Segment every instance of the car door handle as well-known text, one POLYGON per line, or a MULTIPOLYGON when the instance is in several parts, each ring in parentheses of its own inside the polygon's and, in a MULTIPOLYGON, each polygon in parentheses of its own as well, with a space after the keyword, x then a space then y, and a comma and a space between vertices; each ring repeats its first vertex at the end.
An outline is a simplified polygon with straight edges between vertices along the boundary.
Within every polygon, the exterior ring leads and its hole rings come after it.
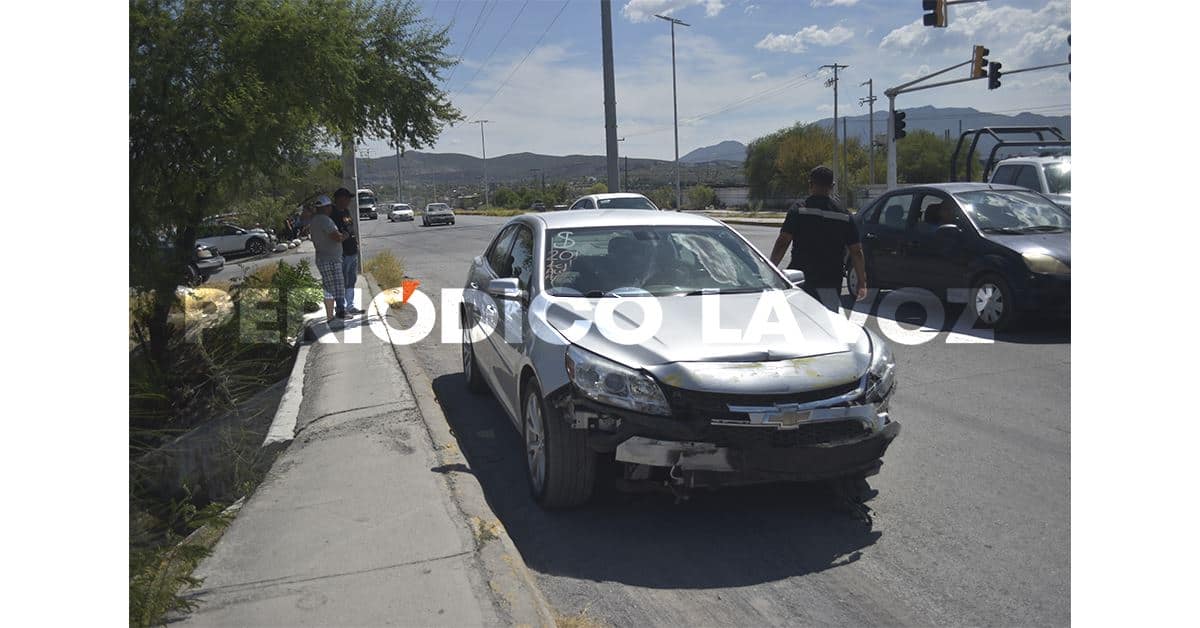
POLYGON ((864 239, 877 239, 877 235, 873 233, 868 233, 864 235, 864 239))

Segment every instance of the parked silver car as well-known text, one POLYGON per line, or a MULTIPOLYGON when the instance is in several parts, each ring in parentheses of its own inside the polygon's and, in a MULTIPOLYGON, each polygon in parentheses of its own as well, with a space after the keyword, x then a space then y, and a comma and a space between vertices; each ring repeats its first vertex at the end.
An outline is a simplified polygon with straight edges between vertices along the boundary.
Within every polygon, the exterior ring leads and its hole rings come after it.
POLYGON ((530 485, 537 502, 548 508, 577 506, 591 498, 599 456, 610 455, 620 464, 626 482, 651 481, 683 492, 692 487, 779 481, 847 480, 851 485, 878 471, 884 452, 900 430, 887 411, 895 380, 895 362, 883 339, 828 310, 795 286, 804 280, 799 271, 782 272, 736 232, 710 218, 679 213, 616 210, 528 214, 510 220, 469 269, 461 312, 463 373, 469 390, 480 393, 490 388, 524 439, 530 485), (780 319, 773 328, 764 313, 780 319))

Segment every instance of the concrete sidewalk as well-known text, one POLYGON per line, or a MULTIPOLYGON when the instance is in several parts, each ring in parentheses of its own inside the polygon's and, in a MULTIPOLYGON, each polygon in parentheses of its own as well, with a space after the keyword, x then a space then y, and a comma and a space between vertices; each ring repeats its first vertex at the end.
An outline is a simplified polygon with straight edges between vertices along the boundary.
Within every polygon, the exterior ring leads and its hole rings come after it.
POLYGON ((195 574, 205 582, 193 595, 200 607, 182 620, 190 625, 237 626, 357 625, 459 626, 543 624, 530 600, 512 598, 530 593, 508 573, 489 565, 480 552, 483 544, 455 502, 410 389, 389 345, 377 337, 360 317, 343 331, 332 332, 322 323, 317 327, 320 338, 310 347, 295 437, 195 574), (342 342, 358 336, 359 344, 342 342))

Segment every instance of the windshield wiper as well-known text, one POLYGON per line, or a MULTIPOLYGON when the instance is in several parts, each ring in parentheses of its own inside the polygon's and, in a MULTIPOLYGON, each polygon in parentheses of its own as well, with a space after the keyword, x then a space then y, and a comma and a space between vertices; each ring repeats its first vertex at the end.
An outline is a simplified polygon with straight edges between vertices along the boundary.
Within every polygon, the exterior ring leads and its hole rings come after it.
POLYGON ((763 292, 767 288, 757 287, 743 287, 739 288, 699 289, 684 293, 684 296, 697 296, 707 294, 738 294, 763 292))
POLYGON ((593 290, 584 294, 585 298, 620 298, 621 295, 608 291, 593 290))
POLYGON ((1022 234, 1023 232, 1019 230, 1011 228, 1005 227, 983 227, 979 230, 990 233, 1013 234, 1022 234))
POLYGON ((1068 228, 1066 227, 1055 225, 1036 225, 1032 226, 1024 227, 1020 230, 1027 232, 1047 232, 1064 231, 1068 228))

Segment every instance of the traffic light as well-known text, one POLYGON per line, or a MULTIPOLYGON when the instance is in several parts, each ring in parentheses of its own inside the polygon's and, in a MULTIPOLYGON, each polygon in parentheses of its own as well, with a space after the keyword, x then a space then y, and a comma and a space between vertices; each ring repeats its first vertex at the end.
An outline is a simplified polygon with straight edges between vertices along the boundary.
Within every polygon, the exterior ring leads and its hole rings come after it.
POLYGON ((923 15, 924 26, 947 27, 946 0, 923 0, 922 5, 924 11, 932 11, 923 15))
POLYGON ((893 138, 897 140, 904 138, 907 134, 905 130, 906 122, 905 124, 906 113, 902 111, 895 111, 893 114, 893 138))
POLYGON ((991 52, 982 45, 975 45, 973 48, 970 78, 975 79, 981 78, 988 75, 988 61, 986 57, 991 52))
POLYGON ((998 62, 992 62, 988 64, 987 78, 988 76, 988 90, 998 89, 1001 85, 1000 79, 1002 75, 1001 70, 1002 64, 998 62))

